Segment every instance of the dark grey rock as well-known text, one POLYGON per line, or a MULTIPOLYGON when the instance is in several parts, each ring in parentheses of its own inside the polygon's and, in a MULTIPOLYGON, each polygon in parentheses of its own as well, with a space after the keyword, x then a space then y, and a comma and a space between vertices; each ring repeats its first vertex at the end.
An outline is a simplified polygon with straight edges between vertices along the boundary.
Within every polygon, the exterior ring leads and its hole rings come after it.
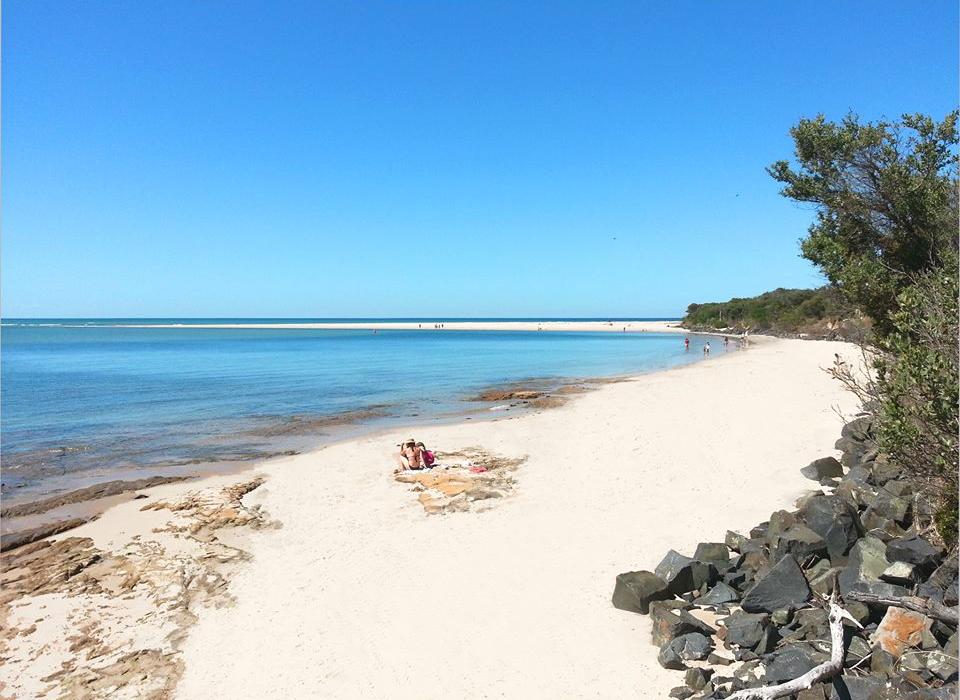
POLYGON ((893 655, 878 646, 873 651, 870 662, 871 664, 871 673, 882 678, 891 678, 895 673, 895 668, 897 660, 893 655))
POLYGON ((916 536, 905 539, 895 539, 888 542, 886 546, 886 559, 890 562, 904 562, 912 564, 922 570, 932 571, 940 564, 943 557, 943 551, 922 538, 916 536))
POLYGON ((912 511, 910 501, 900 497, 882 494, 877 496, 869 506, 862 517, 865 527, 876 527, 872 523, 874 518, 889 520, 899 524, 904 524, 909 521, 912 511))
POLYGON ((755 649, 764 639, 766 630, 771 627, 769 616, 765 614, 752 614, 737 610, 734 614, 723 620, 726 631, 725 642, 746 649, 755 649))
POLYGON ((663 645, 657 660, 666 668, 681 670, 686 667, 683 661, 705 660, 713 649, 713 645, 709 637, 695 632, 679 636, 663 645))
POLYGON ((685 610, 669 605, 675 601, 658 601, 650 603, 650 614, 652 625, 652 640, 655 645, 661 645, 683 635, 696 632, 709 636, 714 634, 716 630, 693 616, 685 610))
POLYGON ((704 584, 710 585, 716 581, 718 577, 717 569, 711 564, 698 561, 680 554, 671 549, 666 556, 656 568, 654 573, 667 583, 670 592, 678 595, 699 589, 704 584))
POLYGON ((733 660, 727 657, 721 656, 715 653, 711 653, 706 660, 711 664, 717 666, 726 666, 731 664, 733 660))
POLYGON ((809 528, 820 536, 826 544, 828 556, 837 564, 842 559, 864 531, 855 508, 838 496, 820 495, 806 500, 799 513, 800 518, 809 528))
POLYGON ((801 469, 801 473, 807 478, 818 482, 827 479, 843 476, 843 468, 839 461, 832 457, 825 457, 811 462, 808 466, 801 469))
POLYGON ((926 659, 926 668, 943 681, 956 680, 958 673, 958 636, 956 632, 950 638, 942 651, 936 650, 930 652, 926 659))
POLYGON ((686 671, 684 680, 686 685, 696 691, 703 690, 707 685, 713 674, 713 669, 691 668, 686 671))
POLYGON ((741 604, 743 609, 748 612, 771 612, 779 608, 796 607, 804 603, 810 598, 811 593, 808 583, 795 559, 788 555, 781 559, 768 574, 758 581, 745 595, 741 604))
POLYGON ((830 685, 821 683, 816 685, 811 688, 800 691, 797 695, 797 700, 824 700, 829 697, 831 687, 830 685))
POLYGON ((675 698, 679 700, 685 700, 695 694, 696 691, 686 686, 678 686, 671 689, 668 695, 671 698, 675 698))
POLYGON ((872 694, 884 688, 884 680, 871 676, 840 676, 833 679, 832 690, 829 700, 871 700, 872 694))
POLYGON ((722 604, 738 601, 740 597, 736 590, 721 581, 719 582, 703 596, 696 601, 696 605, 715 607, 722 604))
POLYGON ((841 436, 847 438, 860 442, 865 442, 871 439, 872 433, 873 418, 870 416, 861 416, 845 424, 841 430, 841 436))
POLYGON ((918 587, 917 595, 949 605, 956 605, 956 589, 958 573, 958 562, 957 555, 955 554, 947 558, 930 576, 927 580, 918 587))
POLYGON ((846 593, 853 589, 854 585, 864 581, 874 581, 879 582, 879 577, 889 564, 885 557, 886 546, 881 540, 870 537, 866 537, 859 540, 850 551, 848 563, 839 576, 839 583, 841 592, 846 593))
POLYGON ((765 674, 766 683, 781 683, 795 678, 805 673, 827 659, 825 655, 805 647, 794 645, 788 645, 764 658, 765 674))
POLYGON ((772 546, 772 560, 778 561, 787 555, 792 555, 799 559, 803 559, 813 554, 825 555, 827 551, 827 545, 824 539, 817 533, 802 523, 793 524, 784 532, 777 537, 776 541, 772 546))
POLYGON ((638 571, 619 574, 616 578, 615 587, 612 598, 612 604, 618 609, 645 614, 649 613, 649 605, 651 601, 668 599, 672 597, 664 580, 649 571, 638 571))
POLYGON ((714 563, 721 562, 726 563, 730 558, 729 551, 725 543, 700 543, 697 547, 693 558, 698 561, 714 563))
POLYGON ((734 678, 742 683, 744 687, 758 687, 763 684, 764 676, 763 668, 758 660, 749 660, 733 672, 734 678))

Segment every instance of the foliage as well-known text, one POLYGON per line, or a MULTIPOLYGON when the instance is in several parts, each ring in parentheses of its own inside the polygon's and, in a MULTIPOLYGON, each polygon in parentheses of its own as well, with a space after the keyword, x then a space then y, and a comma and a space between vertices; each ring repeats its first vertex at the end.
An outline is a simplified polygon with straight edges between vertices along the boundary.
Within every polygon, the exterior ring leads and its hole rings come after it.
POLYGON ((775 162, 767 171, 784 186, 781 193, 790 199, 815 205, 818 211, 807 238, 801 241, 802 255, 817 265, 848 298, 875 321, 878 332, 889 332, 899 293, 911 284, 912 276, 943 265, 945 252, 956 249, 957 195, 957 111, 939 123, 924 115, 904 115, 899 122, 860 123, 855 115, 849 115, 839 123, 827 122, 823 116, 802 120, 790 131, 795 143, 796 169, 786 161, 775 162))
POLYGON ((832 372, 873 408, 878 444, 887 457, 925 486, 924 495, 939 507, 934 521, 943 540, 952 546, 957 542, 958 454, 958 204, 957 111, 938 123, 924 115, 904 115, 899 122, 861 123, 852 115, 836 124, 822 118, 801 120, 791 132, 795 142, 796 170, 783 160, 770 167, 769 173, 784 185, 782 195, 817 206, 816 218, 801 246, 802 255, 816 264, 843 295, 874 320, 874 335, 865 342, 865 356, 870 357, 876 376, 864 379, 840 363, 832 372))
POLYGON ((817 289, 779 289, 750 298, 735 298, 726 302, 691 304, 683 321, 684 326, 694 328, 733 328, 740 331, 749 330, 754 332, 799 333, 825 327, 822 322, 835 322, 850 317, 852 310, 835 289, 825 287, 817 289))

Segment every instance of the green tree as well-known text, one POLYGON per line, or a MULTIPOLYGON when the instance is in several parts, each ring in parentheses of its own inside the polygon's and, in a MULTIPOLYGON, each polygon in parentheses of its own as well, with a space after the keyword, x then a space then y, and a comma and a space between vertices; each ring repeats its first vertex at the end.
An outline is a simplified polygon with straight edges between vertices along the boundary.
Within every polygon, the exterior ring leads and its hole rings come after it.
POLYGON ((958 206, 957 189, 957 111, 939 123, 924 114, 905 115, 897 122, 860 123, 854 114, 835 124, 821 116, 802 120, 790 131, 795 143, 796 166, 782 160, 767 168, 770 175, 783 184, 782 194, 790 199, 816 205, 816 218, 801 246, 802 255, 819 267, 829 280, 874 321, 880 334, 890 332, 899 294, 910 285, 913 276, 942 266, 946 255, 956 250, 958 206))

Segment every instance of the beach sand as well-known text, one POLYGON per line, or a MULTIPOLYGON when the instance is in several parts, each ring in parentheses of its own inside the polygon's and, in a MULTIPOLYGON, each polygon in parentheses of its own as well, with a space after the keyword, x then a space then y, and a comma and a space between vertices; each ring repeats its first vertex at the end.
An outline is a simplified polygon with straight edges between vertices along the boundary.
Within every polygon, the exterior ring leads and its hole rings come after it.
MULTIPOLYGON (((749 350, 616 383, 574 397, 558 408, 528 415, 405 431, 443 452, 474 448, 508 459, 526 458, 510 475, 516 484, 508 497, 475 502, 470 511, 427 515, 411 487, 392 478, 392 451, 405 434, 372 435, 259 466, 263 485, 210 507, 139 510, 141 503, 176 502, 205 484, 208 495, 230 483, 250 482, 251 473, 153 489, 149 498, 117 505, 97 521, 55 538, 88 537, 103 551, 129 551, 158 540, 152 565, 178 556, 181 588, 189 593, 205 575, 217 579, 200 594, 180 596, 179 618, 142 610, 172 578, 132 586, 116 614, 160 633, 109 637, 117 645, 162 646, 165 680, 153 689, 180 698, 332 697, 341 698, 520 698, 541 697, 662 698, 683 676, 658 666, 647 617, 616 610, 609 602, 617 573, 655 567, 669 548, 690 555, 698 541, 722 541, 727 529, 749 528, 815 486, 798 472, 812 459, 831 454, 845 415, 856 409, 852 398, 823 371, 838 353, 854 362, 857 349, 842 343, 758 338, 749 350), (207 525, 176 530, 163 523, 200 513, 207 525), (187 584, 181 574, 200 562, 187 584), (219 519, 239 526, 216 530, 219 519)), ((54 624, 39 624, 36 631, 8 639, 5 694, 56 688, 63 678, 43 681, 28 661, 46 640, 49 669, 74 652, 56 639, 67 635, 54 624)), ((82 598, 52 592, 41 610, 42 596, 23 597, 11 604, 13 629, 45 616, 78 624, 61 609, 82 598)), ((135 680, 112 695, 136 697, 135 680)))

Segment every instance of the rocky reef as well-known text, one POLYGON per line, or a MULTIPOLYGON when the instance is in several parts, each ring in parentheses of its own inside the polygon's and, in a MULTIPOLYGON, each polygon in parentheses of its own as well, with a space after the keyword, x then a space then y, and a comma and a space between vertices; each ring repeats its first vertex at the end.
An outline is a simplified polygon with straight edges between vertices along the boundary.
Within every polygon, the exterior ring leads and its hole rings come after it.
POLYGON ((871 418, 864 414, 846 425, 836 445, 843 458, 824 457, 803 468, 802 473, 821 487, 799 499, 793 511, 779 510, 745 534, 728 531, 722 541, 700 543, 691 557, 670 550, 654 571, 633 571, 617 575, 612 602, 616 608, 650 616, 660 665, 684 672, 683 683, 670 692, 671 697, 684 699, 797 697, 801 700, 916 698, 956 698, 958 669, 958 553, 945 551, 929 528, 931 510, 906 474, 879 453, 873 440, 871 418), (842 630, 842 650, 833 649, 831 630, 842 630), (831 655, 839 652, 837 668, 830 668, 831 655), (781 685, 796 680, 804 687, 781 685), (831 609, 845 619, 831 619, 831 609))

